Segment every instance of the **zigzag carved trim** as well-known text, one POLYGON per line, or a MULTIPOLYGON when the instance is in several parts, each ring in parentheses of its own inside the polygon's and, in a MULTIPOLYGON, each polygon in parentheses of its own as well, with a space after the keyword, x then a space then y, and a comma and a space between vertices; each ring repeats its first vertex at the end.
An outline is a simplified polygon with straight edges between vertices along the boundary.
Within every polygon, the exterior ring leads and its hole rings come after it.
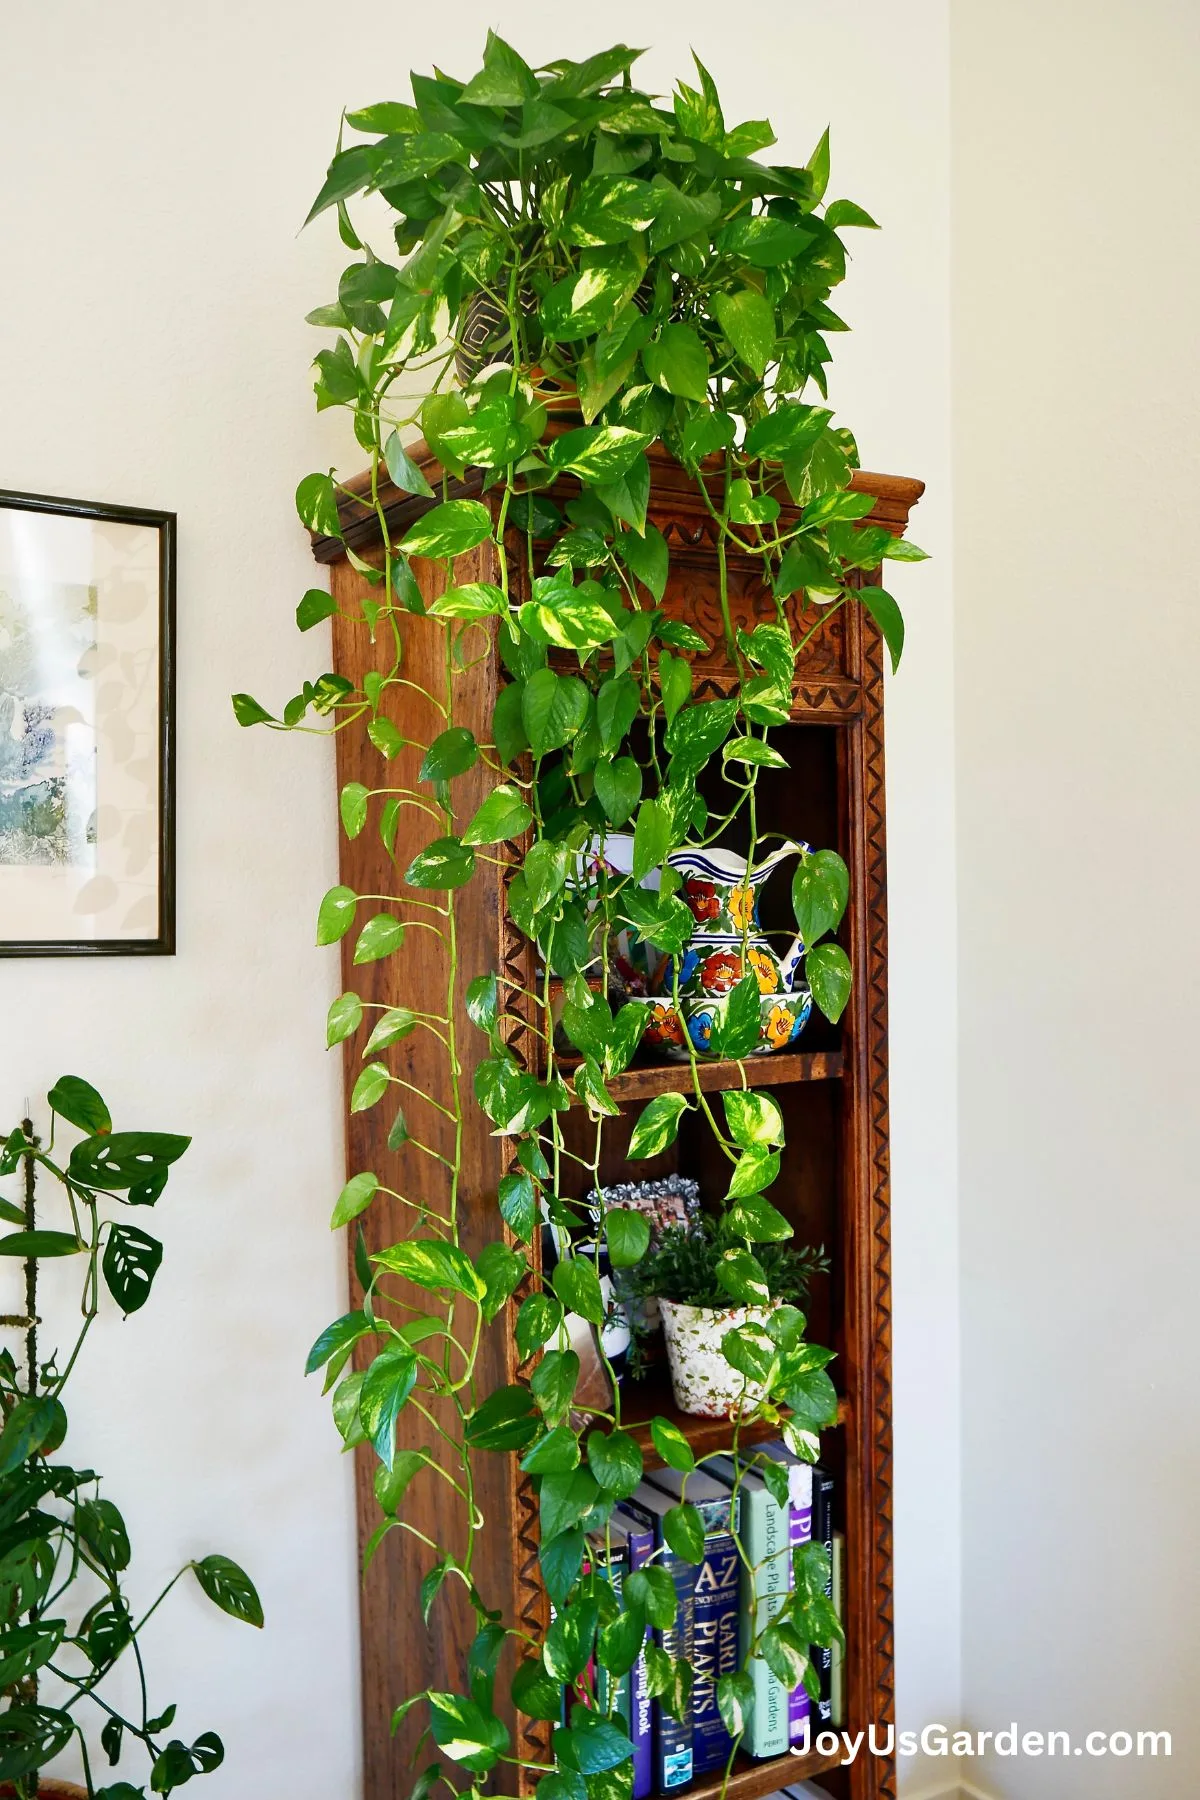
MULTIPOLYGON (((862 711, 864 702, 861 687, 857 679, 796 685, 793 690, 791 714, 792 721, 801 723, 827 721, 832 715, 840 721, 856 718, 862 711)), ((693 693, 693 699, 721 699, 732 693, 737 685, 735 677, 706 672, 697 679, 693 693)))
MULTIPOLYGON (((886 874, 883 707, 883 645, 878 632, 859 612, 863 674, 862 795, 867 928, 866 1007, 866 1101, 871 1269, 871 1327, 869 1393, 864 1397, 870 1408, 872 1456, 871 1481, 874 1540, 871 1572, 874 1592, 873 1701, 871 1716, 880 1721, 894 1719, 893 1495, 891 1403, 891 1319, 886 874)), ((877 1800, 896 1800, 896 1774, 894 1762, 877 1764, 877 1800)))
MULTIPOLYGON (((541 1577, 538 1502, 530 1478, 519 1470, 514 1453, 513 1519, 516 1603, 519 1626, 539 1643, 549 1627, 549 1603, 541 1577)), ((496 847, 504 866, 501 877, 503 897, 498 919, 498 971, 504 980, 528 991, 534 982, 534 953, 532 945, 513 922, 507 902, 508 888, 524 861, 532 837, 528 834, 496 847)), ((512 987, 501 985, 499 999, 499 1028, 505 1043, 523 1067, 536 1067, 536 1038, 531 1028, 532 1003, 512 987)), ((514 1359, 508 1379, 528 1382, 530 1366, 516 1366, 514 1327, 518 1306, 534 1289, 533 1273, 540 1268, 540 1239, 536 1236, 530 1248, 531 1270, 506 1307, 505 1335, 514 1359)), ((524 1761, 545 1764, 551 1761, 551 1724, 517 1714, 519 1753, 524 1761)), ((536 1784, 529 1770, 517 1770, 517 1793, 528 1795, 536 1784)), ((508 1164, 510 1171, 519 1167, 513 1145, 508 1164)), ((523 1248, 506 1228, 505 1237, 513 1246, 523 1248)), ((531 771, 527 765, 519 771, 526 777, 531 771)))

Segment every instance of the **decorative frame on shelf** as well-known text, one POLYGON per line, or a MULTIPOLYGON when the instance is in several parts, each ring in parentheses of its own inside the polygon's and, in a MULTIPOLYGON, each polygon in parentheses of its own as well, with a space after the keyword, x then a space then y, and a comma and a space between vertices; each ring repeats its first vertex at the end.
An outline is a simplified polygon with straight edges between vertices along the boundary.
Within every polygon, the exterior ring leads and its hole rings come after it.
POLYGON ((176 514, 169 512, 0 490, 0 957, 175 953, 175 812, 174 669, 176 514))

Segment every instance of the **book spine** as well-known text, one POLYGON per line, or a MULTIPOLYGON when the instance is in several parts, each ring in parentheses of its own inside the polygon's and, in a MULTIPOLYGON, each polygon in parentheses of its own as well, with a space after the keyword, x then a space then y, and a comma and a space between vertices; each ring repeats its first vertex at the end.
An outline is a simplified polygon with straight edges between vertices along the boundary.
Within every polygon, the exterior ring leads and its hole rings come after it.
MULTIPOLYGON (((786 1601, 788 1523, 784 1509, 776 1503, 764 1486, 741 1486, 743 1543, 754 1570, 741 1568, 742 1623, 745 1644, 761 1632, 779 1615, 786 1601)), ((788 1707, 786 1691, 760 1656, 749 1659, 748 1670, 754 1685, 755 1697, 743 1746, 750 1755, 761 1758, 785 1754, 788 1747, 788 1707)))
MULTIPOLYGON (((844 1727, 846 1717, 845 1686, 845 1658, 843 1646, 838 1642, 833 1646, 831 1660, 831 1693, 832 1723, 835 1728, 844 1727)), ((844 1625, 845 1607, 845 1537, 841 1531, 833 1531, 832 1575, 833 1579, 833 1604, 839 1619, 844 1625)))
MULTIPOLYGON (((659 1703, 655 1705, 654 1756, 655 1788, 661 1793, 689 1784, 693 1777, 693 1731, 691 1715, 681 1721, 673 1719, 659 1703)), ((660 1535, 660 1565, 671 1576, 677 1597, 677 1610, 674 1624, 669 1628, 655 1631, 655 1636, 662 1649, 672 1660, 685 1659, 691 1661, 694 1648, 694 1621, 697 1569, 663 1545, 660 1535)))
MULTIPOLYGON (((610 1673, 597 1662, 595 1668, 595 1693, 597 1709, 606 1713, 610 1711, 624 1722, 628 1731, 631 1720, 631 1670, 616 1679, 615 1686, 610 1673)), ((622 1597, 626 1567, 626 1552, 622 1550, 613 1555, 607 1564, 608 1580, 618 1600, 622 1597)))
MULTIPOLYGON (((832 1507, 833 1477, 819 1466, 813 1469, 813 1537, 824 1546, 831 1566, 825 1592, 832 1601, 833 1589, 832 1572, 833 1540, 832 1507)), ((820 1684, 820 1696, 816 1704, 816 1718, 819 1730, 832 1725, 832 1654, 829 1647, 813 1646, 813 1662, 820 1684)))
MULTIPOLYGON (((788 1587, 794 1585, 790 1551, 807 1544, 811 1540, 813 1516, 812 1499, 812 1469, 805 1466, 790 1470, 788 1587)), ((811 1715, 811 1701, 802 1681, 789 1694, 789 1744, 805 1740, 811 1715)))
MULTIPOLYGON (((629 1673, 630 1695, 630 1737, 633 1744, 633 1800, 644 1800, 652 1793, 654 1784, 653 1707, 649 1693, 645 1654, 643 1650, 629 1673)), ((628 1533, 628 1557, 630 1570, 639 1568, 649 1561, 654 1549, 654 1531, 632 1523, 628 1533)))
MULTIPOLYGON (((743 1563, 740 1574, 740 1651, 744 1659, 751 1640, 778 1616, 785 1604, 790 1560, 788 1509, 776 1503, 760 1479, 752 1476, 740 1483, 740 1541, 750 1569, 743 1563)), ((755 1757, 784 1755, 789 1743, 788 1693, 760 1657, 749 1657, 746 1667, 754 1688, 754 1699, 741 1749, 755 1757)), ((723 1456, 712 1459, 708 1466, 714 1475, 731 1486, 736 1475, 733 1457, 723 1456)))
POLYGON ((706 1534, 731 1534, 732 1502, 731 1495, 719 1500, 703 1500, 690 1502, 695 1506, 705 1530, 706 1534))
MULTIPOLYGON (((560 1695, 559 1706, 559 1726, 565 1729, 568 1723, 568 1692, 573 1699, 578 1698, 578 1682, 570 1687, 563 1687, 560 1695)), ((559 1611, 552 1600, 549 1604, 549 1621, 552 1626, 559 1611)))
POLYGON ((725 1765, 733 1745, 717 1706, 716 1683, 720 1676, 736 1671, 738 1665, 739 1601, 739 1559, 732 1535, 727 1529, 706 1536, 705 1555, 696 1580, 693 1663, 695 1678, 693 1708, 693 1772, 698 1775, 725 1765))

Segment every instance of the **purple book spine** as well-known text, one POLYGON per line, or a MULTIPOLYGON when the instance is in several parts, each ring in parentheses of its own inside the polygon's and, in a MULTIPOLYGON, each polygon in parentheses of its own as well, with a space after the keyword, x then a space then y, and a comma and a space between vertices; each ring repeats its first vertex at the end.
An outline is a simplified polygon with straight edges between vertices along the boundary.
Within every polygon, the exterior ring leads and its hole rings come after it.
MULTIPOLYGON (((644 1800, 653 1790, 653 1773, 652 1701, 648 1691, 645 1655, 643 1650, 630 1672, 630 1735, 633 1746, 633 1800, 644 1800)), ((643 1566, 654 1552, 654 1533, 629 1514, 623 1514, 622 1521, 627 1531, 629 1566, 631 1571, 643 1566)))
MULTIPOLYGON (((811 1542, 813 1513, 812 1500, 812 1465, 796 1463, 789 1468, 789 1551, 811 1542)), ((811 1703, 805 1687, 801 1682, 789 1695, 789 1742, 794 1743, 806 1737, 811 1713, 811 1703)), ((792 1586, 793 1574, 789 1555, 788 1586, 792 1586)))

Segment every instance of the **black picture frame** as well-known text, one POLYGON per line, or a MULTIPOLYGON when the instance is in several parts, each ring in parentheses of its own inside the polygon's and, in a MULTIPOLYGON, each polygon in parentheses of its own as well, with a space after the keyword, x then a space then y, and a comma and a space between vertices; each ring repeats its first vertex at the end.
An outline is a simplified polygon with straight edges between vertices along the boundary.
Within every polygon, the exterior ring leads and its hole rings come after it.
POLYGON ((0 508, 145 527, 158 533, 158 814, 156 839, 158 856, 157 931, 153 937, 11 939, 4 936, 4 920, 0 915, 0 958, 86 956, 173 955, 176 950, 176 749, 175 716, 176 684, 175 655, 177 557, 177 515, 171 511, 79 500, 0 489, 0 508))

